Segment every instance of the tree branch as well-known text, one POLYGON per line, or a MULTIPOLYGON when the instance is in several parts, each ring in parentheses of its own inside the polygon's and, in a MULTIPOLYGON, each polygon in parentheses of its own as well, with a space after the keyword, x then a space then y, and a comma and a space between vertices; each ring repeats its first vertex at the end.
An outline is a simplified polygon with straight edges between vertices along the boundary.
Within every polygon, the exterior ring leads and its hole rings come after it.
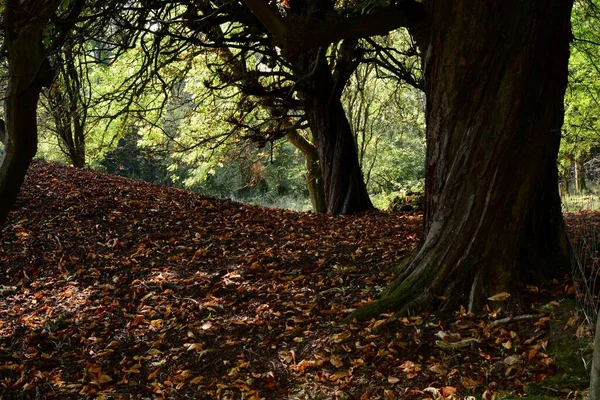
POLYGON ((303 26, 296 21, 292 21, 279 15, 262 0, 242 0, 250 9, 268 31, 277 39, 285 41, 287 46, 293 48, 299 47, 305 50, 312 48, 325 47, 332 43, 345 39, 356 39, 379 35, 384 35, 400 27, 412 28, 424 19, 425 13, 422 4, 411 0, 402 1, 396 5, 382 8, 361 16, 348 17, 346 12, 337 11, 332 13, 317 25, 303 26))
POLYGON ((243 0, 243 1, 264 26, 274 37, 279 38, 286 36, 288 31, 288 27, 284 21, 284 19, 275 12, 266 4, 264 0, 243 0))
POLYGON ((329 17, 318 27, 314 31, 312 47, 321 46, 341 40, 346 39, 355 39, 386 34, 394 30, 402 27, 411 28, 424 19, 425 13, 422 4, 412 1, 403 1, 396 5, 382 8, 368 14, 355 17, 346 17, 338 13, 334 16, 329 17))

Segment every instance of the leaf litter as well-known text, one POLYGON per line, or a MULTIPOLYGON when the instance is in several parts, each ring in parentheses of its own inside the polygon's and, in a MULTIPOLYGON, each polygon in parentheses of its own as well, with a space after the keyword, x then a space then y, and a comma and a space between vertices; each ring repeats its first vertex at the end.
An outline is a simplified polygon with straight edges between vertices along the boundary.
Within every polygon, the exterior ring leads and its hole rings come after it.
MULTIPOLYGON (((417 246, 422 217, 414 213, 372 212, 346 218, 266 208, 200 196, 186 191, 37 161, 31 168, 16 209, 0 232, 0 297, 0 398, 115 399, 143 398, 246 399, 372 399, 452 399, 480 395, 491 400, 500 392, 522 395, 526 382, 539 382, 558 370, 547 350, 548 326, 546 317, 493 322, 506 317, 499 307, 475 316, 459 309, 454 316, 421 315, 402 317, 386 314, 367 322, 344 321, 350 311, 373 300, 391 280, 396 263, 417 246)), ((530 288, 532 301, 540 304, 569 290, 530 288)), ((507 298, 506 293, 492 300, 507 298)))

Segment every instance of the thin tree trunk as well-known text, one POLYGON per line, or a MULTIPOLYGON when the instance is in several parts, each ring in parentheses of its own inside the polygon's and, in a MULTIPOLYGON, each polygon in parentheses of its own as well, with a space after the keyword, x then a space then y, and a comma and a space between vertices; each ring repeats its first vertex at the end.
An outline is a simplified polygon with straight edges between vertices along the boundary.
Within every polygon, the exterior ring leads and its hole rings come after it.
POLYGON ((591 371, 590 394, 590 400, 600 400, 600 315, 598 315, 596 323, 596 330, 594 338, 594 346, 593 359, 591 371))
POLYGON ((49 17, 58 5, 58 1, 51 1, 45 4, 43 9, 32 15, 29 10, 23 10, 19 2, 14 0, 6 2, 4 18, 5 44, 7 48, 9 69, 9 78, 5 104, 6 132, 6 147, 0 167, 0 224, 4 223, 16 199, 31 161, 37 150, 37 129, 36 110, 41 89, 52 79, 53 75, 42 44, 44 28, 49 17))
POLYGON ((306 177, 309 194, 313 210, 317 213, 327 213, 327 208, 325 200, 325 195, 318 155, 316 148, 313 144, 309 142, 301 135, 298 132, 294 131, 286 135, 287 140, 304 154, 306 165, 306 177))
POLYGON ((558 185, 557 159, 563 115, 563 98, 567 81, 567 66, 569 53, 571 1, 511 0, 500 3, 458 1, 428 3, 431 30, 425 53, 427 108, 427 134, 425 236, 423 245, 412 262, 401 274, 382 299, 357 311, 354 316, 366 319, 385 310, 416 311, 427 310, 452 311, 462 304, 472 310, 480 310, 491 296, 503 292, 512 294, 511 299, 494 305, 518 310, 517 284, 524 281, 539 282, 568 271, 570 251, 561 212, 558 185))
POLYGON ((82 88, 81 81, 75 63, 75 57, 71 46, 67 45, 64 49, 65 59, 65 64, 62 72, 64 77, 65 90, 70 106, 66 109, 67 115, 66 115, 69 126, 69 133, 72 133, 72 147, 70 150, 70 158, 74 167, 82 169, 85 165, 85 127, 87 116, 86 104, 83 100, 81 92, 82 88))
POLYGON ((73 114, 73 122, 74 142, 75 146, 74 147, 75 151, 72 157, 71 156, 72 163, 75 168, 83 168, 86 162, 85 159, 85 127, 79 119, 79 116, 73 114))
POLYGON ((583 194, 587 190, 583 160, 582 156, 578 155, 575 159, 575 178, 576 194, 583 194))

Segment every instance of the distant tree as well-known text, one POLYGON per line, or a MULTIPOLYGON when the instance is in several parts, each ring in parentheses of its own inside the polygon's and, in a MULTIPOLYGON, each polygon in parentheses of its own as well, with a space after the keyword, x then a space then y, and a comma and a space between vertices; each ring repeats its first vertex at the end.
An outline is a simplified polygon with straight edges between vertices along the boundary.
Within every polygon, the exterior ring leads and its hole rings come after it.
POLYGON ((365 177, 365 182, 371 195, 381 195, 380 200, 402 191, 423 190, 425 160, 425 126, 424 119, 425 97, 422 91, 382 71, 372 63, 360 64, 353 75, 343 95, 342 100, 357 143, 359 161, 365 177))
POLYGON ((88 132, 88 112, 91 105, 91 89, 87 74, 87 64, 78 60, 71 43, 67 43, 63 48, 60 56, 63 61, 58 66, 58 77, 50 87, 42 92, 44 98, 43 105, 52 122, 45 124, 45 128, 51 131, 56 137, 61 150, 74 167, 80 168, 86 165, 86 136, 88 132))
POLYGON ((160 159, 148 149, 139 146, 140 136, 136 127, 132 127, 130 132, 119 140, 116 148, 112 149, 105 154, 103 159, 100 163, 108 173, 138 179, 157 184, 166 184, 171 183, 169 178, 168 165, 160 159))
MULTIPOLYGON (((325 213, 328 211, 325 196, 325 192, 319 160, 319 155, 316 147, 312 141, 300 132, 300 128, 294 128, 294 120, 290 117, 286 118, 281 115, 281 111, 273 105, 271 96, 258 97, 257 103, 266 110, 270 117, 278 121, 279 126, 284 130, 286 139, 300 151, 304 155, 306 163, 306 180, 312 206, 314 211, 318 213, 325 213)), ((226 47, 219 50, 217 53, 224 66, 216 68, 219 79, 226 82, 232 79, 240 83, 243 89, 259 85, 257 79, 248 73, 245 60, 238 59, 233 53, 230 48, 226 47)), ((216 26, 208 31, 214 41, 220 41, 224 34, 220 27, 216 26)))
POLYGON ((560 155, 560 164, 564 185, 568 190, 570 181, 576 193, 580 193, 587 189, 585 164, 595 157, 600 147, 600 117, 598 112, 600 104, 600 14, 597 2, 590 1, 579 1, 574 4, 572 19, 573 25, 573 40, 569 68, 569 83, 565 99, 565 122, 563 128, 560 155))

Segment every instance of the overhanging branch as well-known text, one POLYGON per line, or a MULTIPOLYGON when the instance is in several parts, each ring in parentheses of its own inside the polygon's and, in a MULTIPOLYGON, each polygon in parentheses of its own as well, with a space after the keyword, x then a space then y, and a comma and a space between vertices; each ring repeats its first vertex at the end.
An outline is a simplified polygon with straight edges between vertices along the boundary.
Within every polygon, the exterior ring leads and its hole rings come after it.
POLYGON ((325 17, 323 21, 316 24, 312 23, 308 26, 297 21, 279 15, 262 0, 243 0, 268 31, 279 41, 297 50, 299 46, 304 50, 322 47, 346 39, 357 39, 380 35, 385 35, 394 30, 402 27, 411 28, 415 26, 424 19, 425 13, 422 4, 415 1, 402 1, 398 4, 376 10, 368 14, 357 16, 349 16, 344 12, 338 10, 325 17))
POLYGON ((243 0, 244 2, 250 9, 269 32, 275 37, 285 37, 288 31, 288 27, 284 19, 280 16, 267 5, 264 0, 243 0))
POLYGON ((422 4, 412 1, 402 1, 399 4, 379 9, 368 14, 355 17, 345 17, 339 14, 330 17, 315 30, 315 45, 320 46, 346 39, 357 39, 380 35, 385 35, 394 30, 402 27, 409 28, 413 27, 424 18, 424 10, 422 4))

